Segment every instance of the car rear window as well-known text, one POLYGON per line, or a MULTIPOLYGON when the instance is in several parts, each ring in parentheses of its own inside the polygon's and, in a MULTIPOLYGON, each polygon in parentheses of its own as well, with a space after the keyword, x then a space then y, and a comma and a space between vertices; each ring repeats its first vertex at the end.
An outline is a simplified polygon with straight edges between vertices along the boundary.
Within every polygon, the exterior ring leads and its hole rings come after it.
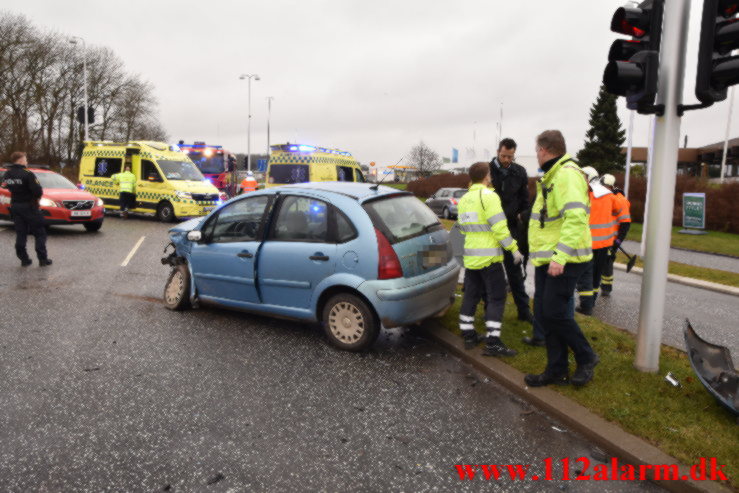
POLYGON ((443 227, 434 213, 413 195, 396 195, 365 203, 363 207, 370 216, 374 224, 387 238, 393 244, 440 229, 443 227))
POLYGON ((454 192, 453 197, 454 198, 460 198, 464 196, 466 194, 467 190, 458 190, 454 192))
POLYGON ((310 181, 309 169, 309 165, 278 164, 280 165, 271 165, 269 168, 269 173, 268 182, 271 184, 281 184, 302 183, 310 181))

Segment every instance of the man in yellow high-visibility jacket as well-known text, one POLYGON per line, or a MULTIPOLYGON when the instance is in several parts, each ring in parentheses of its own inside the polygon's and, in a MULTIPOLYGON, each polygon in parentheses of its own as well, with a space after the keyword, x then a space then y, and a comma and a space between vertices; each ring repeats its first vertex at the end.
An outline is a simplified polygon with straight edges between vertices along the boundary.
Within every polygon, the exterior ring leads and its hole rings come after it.
POLYGON ((128 212, 130 208, 135 208, 135 204, 136 176, 132 173, 129 165, 126 165, 123 172, 115 174, 111 176, 113 183, 119 187, 119 195, 120 209, 123 219, 128 218, 128 212))
POLYGON ((589 206, 588 185, 580 168, 566 152, 565 139, 558 130, 548 130, 538 136, 536 142, 537 159, 544 174, 537 185, 537 195, 532 211, 529 227, 529 238, 530 258, 535 267, 534 319, 543 331, 547 353, 547 366, 543 373, 525 375, 525 383, 530 386, 542 386, 552 384, 565 384, 569 382, 568 351, 573 350, 577 366, 571 380, 573 385, 581 386, 593 379, 595 366, 599 360, 574 318, 574 293, 576 284, 592 257, 592 242, 589 224, 589 206))
POLYGON ((504 249, 512 253, 515 264, 520 264, 524 257, 519 253, 517 244, 508 230, 507 221, 499 196, 489 187, 491 182, 489 164, 480 162, 471 166, 469 173, 472 184, 469 190, 460 200, 458 206, 458 221, 460 229, 465 236, 463 261, 465 266, 464 292, 460 313, 460 326, 467 350, 473 348, 481 340, 474 328, 474 316, 480 300, 485 296, 486 348, 483 354, 487 356, 512 356, 517 353, 505 345, 500 338, 506 295, 506 281, 502 262, 504 249))

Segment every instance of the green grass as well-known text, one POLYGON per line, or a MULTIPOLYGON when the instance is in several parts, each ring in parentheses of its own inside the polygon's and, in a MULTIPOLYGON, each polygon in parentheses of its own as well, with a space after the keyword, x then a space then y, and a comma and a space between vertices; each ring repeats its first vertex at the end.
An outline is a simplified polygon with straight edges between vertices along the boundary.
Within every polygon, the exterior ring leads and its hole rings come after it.
MULTIPOLYGON (((684 228, 678 227, 673 227, 672 232, 671 245, 674 247, 710 253, 717 253, 739 257, 739 235, 730 233, 708 231, 706 235, 697 235, 681 234, 677 232, 684 228)), ((633 223, 627 236, 628 240, 641 242, 643 224, 633 223)))
MULTIPOLYGON (((615 422, 625 430, 650 442, 686 465, 691 465, 702 457, 716 457, 720 464, 727 464, 725 470, 734 488, 739 487, 739 427, 734 416, 719 405, 698 381, 684 352, 662 345, 659 372, 654 374, 640 372, 633 368, 635 340, 632 334, 604 323, 592 317, 577 316, 578 322, 601 359, 594 380, 583 388, 553 386, 548 387, 572 399, 608 421, 615 422), (663 378, 669 370, 683 386, 677 389, 666 382, 663 378)), ((546 357, 545 348, 533 348, 522 343, 521 336, 530 334, 530 325, 517 320, 515 306, 509 297, 506 308, 503 326, 503 341, 519 352, 517 356, 503 360, 523 373, 540 373, 544 369, 546 357)), ((441 320, 448 329, 458 334, 458 312, 462 297, 457 297, 456 302, 441 320)), ((477 313, 475 326, 479 332, 484 333, 482 308, 477 313)), ((571 356, 571 372, 576 366, 571 356)))
MULTIPOLYGON (((739 274, 732 272, 695 266, 677 262, 670 261, 668 265, 668 273, 677 275, 711 282, 734 287, 739 287, 739 274)), ((617 261, 626 264, 628 260, 620 251, 617 256, 617 261)), ((639 257, 635 265, 643 269, 643 261, 639 257)))
POLYGON ((399 190, 404 190, 404 192, 407 188, 407 184, 403 183, 384 183, 383 185, 398 189, 399 190))

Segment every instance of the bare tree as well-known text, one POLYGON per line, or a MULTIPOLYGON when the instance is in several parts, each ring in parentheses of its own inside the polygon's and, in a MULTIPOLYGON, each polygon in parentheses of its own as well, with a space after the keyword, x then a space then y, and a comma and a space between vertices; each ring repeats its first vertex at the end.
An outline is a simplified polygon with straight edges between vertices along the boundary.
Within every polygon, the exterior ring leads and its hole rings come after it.
POLYGON ((438 154, 427 146, 422 140, 420 143, 412 148, 409 155, 409 160, 411 164, 417 168, 417 172, 420 177, 427 177, 429 176, 441 168, 442 162, 438 154))

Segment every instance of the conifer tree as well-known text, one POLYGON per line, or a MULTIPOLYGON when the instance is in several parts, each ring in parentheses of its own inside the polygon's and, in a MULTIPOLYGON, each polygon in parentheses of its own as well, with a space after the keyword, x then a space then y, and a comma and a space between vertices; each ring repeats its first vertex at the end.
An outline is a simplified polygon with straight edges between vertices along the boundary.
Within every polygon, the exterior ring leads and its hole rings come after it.
POLYGON ((592 166, 601 174, 622 171, 625 166, 625 155, 620 152, 625 141, 625 132, 621 127, 621 122, 618 116, 616 103, 617 97, 607 92, 604 86, 601 86, 597 99, 590 109, 589 129, 586 133, 585 145, 577 154, 577 159, 581 166, 592 166))

